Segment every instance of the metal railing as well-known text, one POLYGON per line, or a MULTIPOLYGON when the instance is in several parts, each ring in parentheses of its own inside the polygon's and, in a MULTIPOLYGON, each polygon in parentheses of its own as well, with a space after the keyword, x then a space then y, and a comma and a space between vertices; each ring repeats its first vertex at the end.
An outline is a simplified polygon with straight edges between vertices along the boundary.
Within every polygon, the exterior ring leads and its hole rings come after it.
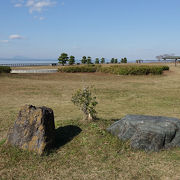
POLYGON ((4 66, 15 67, 19 67, 34 66, 56 66, 60 64, 57 63, 15 63, 11 64, 0 64, 0 66, 4 66))

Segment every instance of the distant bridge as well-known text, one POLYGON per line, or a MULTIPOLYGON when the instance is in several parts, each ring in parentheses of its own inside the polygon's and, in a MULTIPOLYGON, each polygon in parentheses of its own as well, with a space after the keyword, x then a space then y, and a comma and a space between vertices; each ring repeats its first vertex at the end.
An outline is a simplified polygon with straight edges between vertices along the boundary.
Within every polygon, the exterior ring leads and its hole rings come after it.
POLYGON ((176 66, 177 61, 180 60, 180 56, 165 56, 161 59, 165 60, 169 59, 167 60, 174 60, 175 66, 176 66))
MULTIPOLYGON (((142 63, 147 62, 151 63, 156 62, 165 62, 161 60, 145 60, 139 59, 141 60, 136 60, 136 63, 142 63)), ((166 62, 167 62, 167 61, 166 60, 166 62)))
POLYGON ((170 62, 174 61, 176 67, 177 61, 180 61, 180 56, 165 56, 167 57, 163 57, 162 60, 136 60, 136 63, 150 62, 170 62))

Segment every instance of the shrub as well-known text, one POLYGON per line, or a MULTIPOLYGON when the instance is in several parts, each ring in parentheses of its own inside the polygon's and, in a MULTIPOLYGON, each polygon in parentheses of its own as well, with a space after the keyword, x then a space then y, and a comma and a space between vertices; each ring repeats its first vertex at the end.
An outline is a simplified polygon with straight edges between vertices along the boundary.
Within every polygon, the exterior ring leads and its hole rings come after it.
POLYGON ((114 65, 116 66, 104 67, 100 68, 99 71, 101 72, 114 74, 123 75, 143 75, 154 74, 154 75, 158 74, 162 74, 164 70, 169 70, 169 67, 167 66, 150 66, 146 65, 142 66, 132 65, 114 65))
POLYGON ((98 67, 99 66, 91 65, 84 65, 82 66, 76 66, 62 67, 57 70, 60 72, 72 73, 83 72, 96 72, 98 67))
POLYGON ((169 70, 169 66, 162 66, 163 70, 169 70))
POLYGON ((82 110, 84 114, 84 120, 94 120, 96 119, 96 115, 97 113, 95 109, 95 107, 98 103, 95 96, 92 96, 92 93, 90 88, 89 87, 85 87, 83 90, 79 90, 74 94, 73 95, 71 100, 74 104, 75 105, 79 107, 81 111, 82 110))
POLYGON ((0 73, 10 73, 11 72, 11 68, 8 66, 0 66, 0 73))
POLYGON ((122 75, 145 75, 152 74, 156 75, 161 74, 166 70, 169 70, 169 67, 167 66, 146 65, 116 65, 110 66, 92 65, 82 65, 84 66, 63 67, 59 69, 59 72, 68 72, 72 73, 79 72, 100 72, 113 74, 122 75))

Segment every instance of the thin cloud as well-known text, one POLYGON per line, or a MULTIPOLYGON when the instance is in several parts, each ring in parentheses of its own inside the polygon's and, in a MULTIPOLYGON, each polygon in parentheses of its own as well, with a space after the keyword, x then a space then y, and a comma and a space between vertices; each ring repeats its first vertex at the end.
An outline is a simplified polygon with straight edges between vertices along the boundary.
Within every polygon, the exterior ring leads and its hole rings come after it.
POLYGON ((24 3, 24 0, 12 0, 12 2, 14 5, 14 7, 19 8, 17 7, 22 7, 24 3))
POLYGON ((8 43, 10 41, 8 40, 0 40, 0 42, 4 43, 8 43))
POLYGON ((12 34, 12 36, 11 34, 7 40, 0 40, 1 43, 8 43, 14 40, 19 40, 26 39, 22 36, 17 34, 12 34))
POLYGON ((9 38, 10 40, 14 40, 18 39, 21 40, 19 39, 24 39, 24 37, 20 35, 16 34, 12 34, 14 35, 10 35, 9 38))
POLYGON ((30 14, 31 13, 36 12, 41 12, 46 8, 51 7, 56 4, 54 1, 48 0, 39 0, 41 1, 37 0, 39 1, 33 0, 28 0, 26 4, 26 5, 29 9, 30 14))
POLYGON ((34 20, 35 19, 42 21, 45 20, 45 17, 41 16, 40 17, 38 16, 34 16, 34 20))
POLYGON ((44 17, 39 17, 40 22, 41 21, 45 19, 44 17))
POLYGON ((13 6, 15 7, 22 7, 22 4, 18 3, 13 6))
MULTIPOLYGON (((13 3, 15 8, 23 8, 21 7, 27 8, 30 14, 37 13, 35 14, 40 13, 41 13, 51 7, 55 6, 57 4, 56 0, 12 0, 12 4, 13 3)), ((34 16, 35 17, 37 18, 34 18, 41 21, 45 19, 42 15, 38 17, 38 15, 34 16)), ((63 7, 64 3, 64 2, 62 2, 61 4, 63 7)))
POLYGON ((30 13, 37 12, 41 12, 50 7, 54 6, 57 3, 53 0, 17 0, 13 3, 15 3, 14 6, 15 7, 24 7, 28 8, 30 13))

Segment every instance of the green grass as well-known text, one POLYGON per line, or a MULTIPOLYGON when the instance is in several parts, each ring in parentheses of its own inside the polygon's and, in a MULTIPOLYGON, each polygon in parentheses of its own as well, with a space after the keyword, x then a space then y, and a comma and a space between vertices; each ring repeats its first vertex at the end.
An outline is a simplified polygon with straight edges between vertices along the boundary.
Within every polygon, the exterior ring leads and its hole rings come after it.
MULTIPOLYGON (((159 152, 147 153, 131 149, 129 142, 123 142, 112 136, 106 132, 106 128, 118 119, 127 114, 133 114, 156 115, 174 117, 180 118, 180 96, 177 95, 180 93, 180 66, 174 67, 170 65, 170 71, 166 72, 162 75, 148 76, 119 76, 110 74, 92 73, 86 73, 68 74, 64 73, 48 74, 9 74, 0 76, 0 168, 0 179, 57 179, 78 179, 76 180, 93 179, 133 179, 179 179, 180 175, 180 149, 178 148, 159 152), (56 128, 66 127, 70 125, 80 128, 82 131, 68 142, 64 143, 63 139, 58 139, 63 141, 59 147, 47 156, 38 156, 35 154, 20 150, 16 148, 5 146, 5 140, 9 127, 13 125, 21 106, 26 104, 32 104, 38 106, 48 106, 54 110, 56 128), (78 89, 88 85, 89 86, 94 85, 95 89, 94 93, 99 103, 97 106, 99 121, 88 123, 82 121, 82 113, 71 103, 71 95, 78 89)), ((67 132, 60 132, 65 138, 67 132)))
POLYGON ((5 143, 6 139, 2 139, 0 142, 0 146, 1 146, 5 143))

